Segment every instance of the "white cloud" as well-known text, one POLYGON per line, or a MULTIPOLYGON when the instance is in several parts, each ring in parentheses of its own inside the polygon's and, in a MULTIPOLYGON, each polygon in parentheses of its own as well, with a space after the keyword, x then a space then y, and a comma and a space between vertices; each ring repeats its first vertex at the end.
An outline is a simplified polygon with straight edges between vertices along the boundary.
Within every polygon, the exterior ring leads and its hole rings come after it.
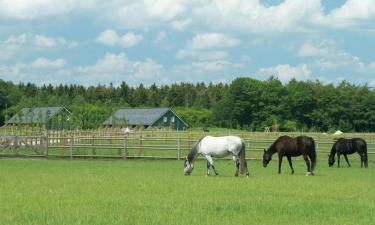
POLYGON ((301 80, 305 81, 306 80, 310 79, 311 71, 306 64, 303 64, 296 67, 291 66, 288 64, 281 64, 283 65, 278 65, 274 67, 265 68, 261 68, 256 72, 260 75, 267 77, 274 76, 276 77, 283 82, 287 82, 292 79, 301 80))
POLYGON ((78 68, 79 71, 87 73, 106 73, 119 72, 123 71, 131 65, 130 61, 125 53, 121 53, 117 55, 108 53, 102 58, 97 60, 97 61, 94 65, 81 67, 78 68))
POLYGON ((193 37, 193 38, 191 42, 191 48, 194 49, 201 49, 220 48, 229 48, 237 46, 240 42, 239 40, 225 35, 220 33, 200 33, 193 37))
POLYGON ((62 37, 58 37, 54 38, 55 37, 50 37, 43 35, 35 35, 33 40, 35 45, 38 47, 47 48, 51 48, 61 46, 74 47, 78 45, 78 43, 77 42, 69 41, 62 37))
POLYGON ((132 32, 128 32, 120 38, 120 44, 125 47, 131 47, 136 45, 142 41, 143 40, 143 36, 142 35, 138 35, 132 32))
POLYGON ((118 36, 117 32, 111 29, 107 29, 99 34, 99 35, 96 39, 97 42, 107 45, 113 46, 117 44, 119 40, 119 36, 118 36))
POLYGON ((159 64, 153 60, 148 58, 144 61, 131 61, 125 53, 115 54, 107 53, 104 57, 98 60, 95 64, 87 66, 82 66, 75 69, 81 77, 92 83, 94 80, 101 81, 107 83, 111 82, 116 84, 124 80, 133 85, 136 85, 142 82, 145 84, 150 84, 158 80, 162 80, 162 76, 166 74, 165 73, 163 65, 159 64))
POLYGON ((181 49, 176 53, 176 57, 179 59, 183 59, 188 58, 197 59, 203 61, 212 60, 216 60, 225 59, 229 57, 229 54, 225 51, 198 51, 185 49, 181 49))
POLYGON ((188 18, 190 19, 176 20, 172 21, 170 24, 170 26, 174 29, 178 31, 183 31, 192 24, 192 19, 188 18))
POLYGON ((34 41, 35 45, 36 45, 40 47, 55 47, 57 44, 56 40, 53 38, 48 37, 43 35, 37 35, 34 37, 34 41))
POLYGON ((132 32, 129 32, 121 36, 118 35, 117 32, 111 29, 107 29, 99 34, 99 35, 96 39, 97 42, 107 45, 112 46, 119 44, 126 48, 132 47, 138 44, 143 40, 143 36, 141 35, 136 34, 132 32))
POLYGON ((66 60, 60 58, 54 60, 43 58, 39 58, 30 63, 17 63, 11 66, 8 66, 0 64, 0 72, 3 79, 15 82, 30 82, 38 84, 53 83, 51 84, 78 83, 84 85, 93 85, 114 83, 112 84, 117 85, 124 81, 135 86, 142 82, 147 85, 154 83, 156 81, 161 82, 171 82, 167 76, 164 67, 160 64, 151 59, 148 58, 142 61, 133 61, 129 59, 125 53, 115 54, 107 53, 93 64, 73 67, 67 67, 66 60))
POLYGON ((6 44, 13 45, 21 45, 26 43, 27 41, 27 35, 25 34, 20 34, 22 35, 14 36, 13 35, 8 38, 4 43, 6 44))
POLYGON ((340 7, 335 9, 330 13, 326 17, 322 22, 335 27, 345 27, 354 26, 362 23, 366 21, 370 21, 375 19, 375 1, 371 0, 361 0, 360 2, 357 0, 348 0, 340 7))
POLYGON ((100 1, 92 0, 79 1, 71 0, 58 1, 42 0, 32 0, 34 1, 26 0, 0 0, 0 18, 20 20, 32 20, 50 17, 66 15, 78 11, 93 10, 100 1))
POLYGON ((310 43, 306 42, 307 43, 304 43, 298 51, 298 55, 303 57, 316 56, 322 56, 328 53, 328 50, 325 48, 321 46, 316 46, 310 43))
POLYGON ((47 69, 56 69, 64 67, 66 65, 66 61, 65 60, 60 58, 55 60, 52 60, 44 58, 39 58, 32 62, 31 66, 34 68, 47 69))

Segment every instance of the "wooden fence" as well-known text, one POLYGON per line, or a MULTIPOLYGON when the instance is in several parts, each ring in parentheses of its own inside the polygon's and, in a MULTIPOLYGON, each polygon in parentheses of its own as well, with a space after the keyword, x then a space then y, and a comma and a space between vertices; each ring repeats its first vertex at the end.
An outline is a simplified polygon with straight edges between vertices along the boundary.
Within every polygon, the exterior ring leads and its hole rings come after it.
MULTIPOLYGON (((112 136, 102 135, 97 136, 92 133, 87 133, 90 135, 80 135, 56 133, 57 135, 52 134, 46 135, 0 135, 0 157, 34 157, 89 158, 117 158, 121 159, 138 158, 165 159, 175 159, 179 160, 185 157, 188 153, 192 145, 197 139, 187 136, 183 137, 165 136, 156 136, 141 134, 134 135, 124 134, 112 136)), ((268 148, 275 139, 264 139, 244 138, 246 145, 248 159, 261 159, 264 149, 268 148)), ((334 141, 316 141, 318 156, 325 158, 334 141)), ((368 153, 375 156, 375 142, 368 142, 368 153)))

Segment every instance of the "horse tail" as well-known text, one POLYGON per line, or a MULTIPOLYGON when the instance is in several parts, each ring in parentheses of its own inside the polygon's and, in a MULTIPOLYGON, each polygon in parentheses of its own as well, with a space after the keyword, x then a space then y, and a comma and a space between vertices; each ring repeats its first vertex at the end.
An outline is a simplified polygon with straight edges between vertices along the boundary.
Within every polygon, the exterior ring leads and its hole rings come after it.
POLYGON ((313 172, 315 168, 316 164, 317 155, 316 151, 316 147, 314 139, 311 138, 312 140, 311 152, 310 156, 311 162, 311 171, 313 172))
POLYGON ((244 174, 245 172, 246 167, 245 150, 245 145, 244 141, 241 141, 241 149, 239 153, 239 170, 240 174, 244 174))
POLYGON ((367 148, 367 144, 365 140, 364 142, 364 154, 363 152, 364 156, 364 165, 366 169, 368 166, 368 159, 367 148))

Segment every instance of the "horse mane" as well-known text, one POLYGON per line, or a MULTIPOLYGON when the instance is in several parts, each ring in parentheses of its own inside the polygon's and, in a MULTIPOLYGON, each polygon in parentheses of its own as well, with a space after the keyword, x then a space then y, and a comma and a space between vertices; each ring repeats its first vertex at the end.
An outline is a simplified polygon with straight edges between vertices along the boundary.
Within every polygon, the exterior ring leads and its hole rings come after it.
POLYGON ((195 160, 196 154, 197 156, 198 149, 202 139, 204 138, 202 138, 200 139, 194 144, 189 153, 187 157, 187 159, 189 162, 189 163, 195 160))
POLYGON ((330 154, 329 156, 333 157, 335 154, 337 150, 336 151, 336 146, 340 139, 337 139, 333 145, 331 149, 330 154))
POLYGON ((290 138, 289 136, 285 135, 284 136, 280 136, 279 138, 275 140, 267 150, 266 152, 272 155, 277 152, 277 150, 275 146, 278 142, 284 138, 290 138))
POLYGON ((277 151, 276 150, 275 146, 279 139, 277 139, 277 140, 273 142, 269 148, 268 148, 266 152, 272 155, 273 154, 277 151))

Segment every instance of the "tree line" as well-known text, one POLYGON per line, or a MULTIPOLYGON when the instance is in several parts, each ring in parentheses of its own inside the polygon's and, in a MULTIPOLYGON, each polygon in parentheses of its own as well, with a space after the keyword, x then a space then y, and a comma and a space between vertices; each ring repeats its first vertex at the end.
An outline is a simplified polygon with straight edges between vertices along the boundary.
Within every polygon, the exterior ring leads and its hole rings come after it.
POLYGON ((1 125, 22 108, 27 107, 58 106, 64 106, 73 113, 74 120, 78 127, 83 129, 94 128, 98 126, 117 109, 127 107, 170 107, 192 127, 214 126, 235 128, 256 131, 262 131, 267 127, 272 130, 289 131, 298 130, 331 131, 335 130, 364 132, 369 131, 375 131, 375 91, 365 85, 359 86, 343 81, 339 85, 325 84, 318 81, 300 81, 292 80, 285 84, 273 77, 263 81, 245 77, 235 79, 231 84, 220 83, 216 84, 194 83, 177 83, 159 86, 155 84, 148 86, 141 85, 133 87, 124 82, 117 86, 109 85, 85 86, 73 84, 69 85, 44 85, 40 86, 30 83, 22 83, 16 84, 0 80, 0 121, 1 125))

